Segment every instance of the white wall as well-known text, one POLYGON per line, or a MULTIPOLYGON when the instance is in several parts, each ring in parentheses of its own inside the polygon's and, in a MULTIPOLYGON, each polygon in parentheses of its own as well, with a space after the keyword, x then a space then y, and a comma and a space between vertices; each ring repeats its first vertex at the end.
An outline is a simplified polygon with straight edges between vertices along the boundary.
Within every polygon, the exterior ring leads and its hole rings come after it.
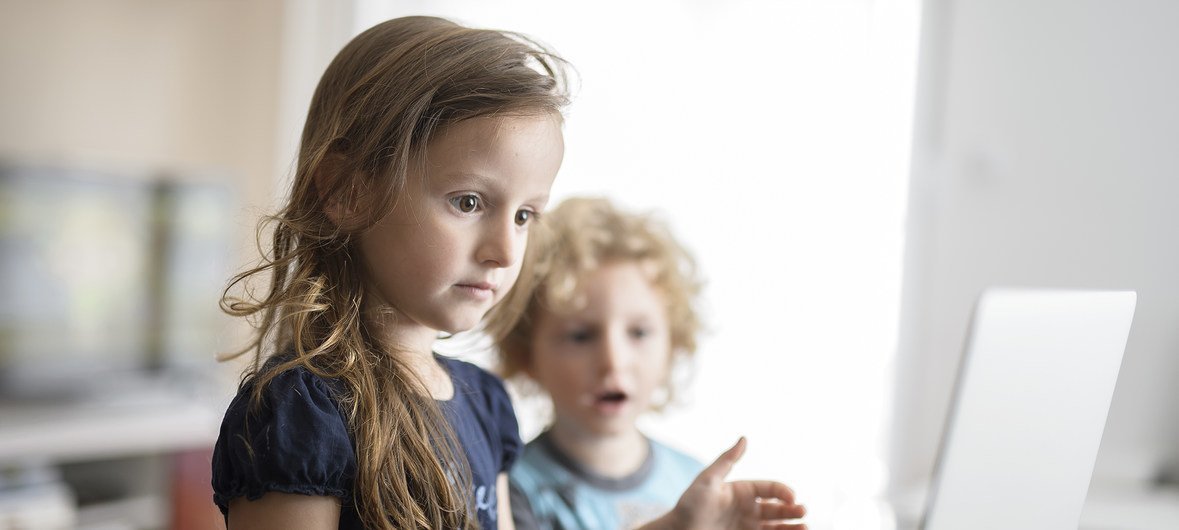
POLYGON ((1179 3, 1168 1, 1104 2, 1100 1, 932 0, 926 2, 919 84, 896 403, 896 420, 890 459, 894 486, 901 488, 925 481, 930 473, 973 300, 982 287, 995 284, 1062 287, 1131 288, 1139 292, 1138 307, 1098 459, 1094 483, 1123 479, 1146 480, 1162 462, 1179 458, 1179 348, 1179 148, 1179 31, 1179 3))

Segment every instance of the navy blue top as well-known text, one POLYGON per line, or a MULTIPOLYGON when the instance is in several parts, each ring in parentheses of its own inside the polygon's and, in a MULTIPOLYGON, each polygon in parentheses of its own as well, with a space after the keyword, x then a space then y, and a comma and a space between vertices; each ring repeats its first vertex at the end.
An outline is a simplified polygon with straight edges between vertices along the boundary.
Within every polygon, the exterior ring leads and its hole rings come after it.
MULTIPOLYGON (((342 388, 340 381, 320 377, 300 366, 276 376, 263 391, 261 410, 249 411, 252 380, 243 384, 226 412, 212 458, 213 500, 227 518, 228 501, 243 496, 254 501, 269 491, 338 497, 341 502, 340 529, 363 529, 352 493, 357 470, 356 455, 350 430, 336 398, 342 388)), ((497 476, 511 467, 521 448, 517 422, 510 400, 501 381, 481 368, 466 362, 435 356, 450 374, 456 392, 451 400, 437 402, 460 442, 472 474, 471 504, 483 529, 497 528, 497 476)))

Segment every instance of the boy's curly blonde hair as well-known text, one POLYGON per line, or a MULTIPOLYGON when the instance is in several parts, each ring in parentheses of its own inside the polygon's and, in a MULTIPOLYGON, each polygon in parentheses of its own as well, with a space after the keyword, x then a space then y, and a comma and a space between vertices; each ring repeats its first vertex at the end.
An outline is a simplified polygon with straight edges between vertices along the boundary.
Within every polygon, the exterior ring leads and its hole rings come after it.
MULTIPOLYGON (((695 305, 702 284, 697 275, 695 260, 673 237, 666 225, 649 214, 637 214, 621 211, 605 198, 571 198, 545 213, 537 226, 542 226, 543 238, 532 257, 535 288, 521 316, 508 328, 493 333, 500 358, 500 374, 508 379, 524 374, 531 361, 531 346, 536 318, 540 311, 569 311, 585 303, 577 297, 578 286, 589 273, 605 265, 622 262, 639 263, 653 285, 664 297, 669 324, 672 364, 689 359, 696 351, 701 324, 695 305)), ((658 410, 672 400, 674 390, 666 385, 666 399, 655 406, 658 410)))

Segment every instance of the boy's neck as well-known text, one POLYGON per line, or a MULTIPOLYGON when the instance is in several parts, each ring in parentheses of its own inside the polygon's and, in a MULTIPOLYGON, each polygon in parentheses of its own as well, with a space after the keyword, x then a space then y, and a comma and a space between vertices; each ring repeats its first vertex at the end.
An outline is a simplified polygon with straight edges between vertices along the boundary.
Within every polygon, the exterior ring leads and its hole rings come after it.
POLYGON ((549 429, 552 441, 560 451, 593 473, 608 478, 622 478, 637 472, 647 458, 650 447, 646 438, 635 428, 622 432, 605 434, 591 433, 558 421, 549 429))

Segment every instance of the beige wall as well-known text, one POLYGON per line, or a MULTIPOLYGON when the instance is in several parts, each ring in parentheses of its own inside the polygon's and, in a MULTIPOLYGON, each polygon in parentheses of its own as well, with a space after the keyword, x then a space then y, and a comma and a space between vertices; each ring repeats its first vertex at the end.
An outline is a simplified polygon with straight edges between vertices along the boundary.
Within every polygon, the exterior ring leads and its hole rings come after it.
MULTIPOLYGON (((140 178, 164 172, 187 179, 224 180, 237 192, 233 219, 228 220, 235 231, 230 267, 233 271, 257 257, 253 230, 259 214, 272 209, 280 170, 290 164, 276 159, 292 153, 278 150, 280 54, 284 0, 106 0, 99 3, 85 0, 3 0, 0 11, 0 160, 93 168, 140 178)), ((240 346, 248 328, 225 317, 223 351, 240 346)))
POLYGON ((278 89, 281 0, 208 0, 196 1, 75 0, 19 1, 0 2, 0 157, 117 168, 137 172, 172 171, 231 179, 238 190, 242 206, 269 205, 275 177, 276 96, 278 89))

